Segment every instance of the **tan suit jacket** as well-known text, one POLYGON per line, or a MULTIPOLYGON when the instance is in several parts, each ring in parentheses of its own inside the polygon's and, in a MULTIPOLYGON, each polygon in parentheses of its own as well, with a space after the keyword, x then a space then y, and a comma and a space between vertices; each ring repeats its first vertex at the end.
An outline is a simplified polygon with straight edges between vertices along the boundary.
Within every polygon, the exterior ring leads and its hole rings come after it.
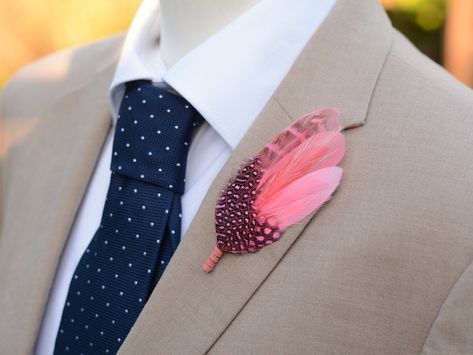
MULTIPOLYGON (((194 220, 162 278, 121 349, 121 354, 473 354, 473 93, 417 50, 393 28, 377 0, 340 0, 313 37, 213 183, 194 220), (243 160, 259 150, 269 139, 303 113, 329 106, 339 108, 347 142, 343 180, 333 199, 315 215, 290 228, 279 242, 253 255, 225 255, 214 272, 206 275, 201 268, 215 242, 214 207, 219 190, 243 160)), ((31 354, 60 257, 111 123, 107 94, 123 40, 123 35, 56 54, 25 67, 8 85, 2 94, 2 220, 0 242, 0 354, 31 354)))

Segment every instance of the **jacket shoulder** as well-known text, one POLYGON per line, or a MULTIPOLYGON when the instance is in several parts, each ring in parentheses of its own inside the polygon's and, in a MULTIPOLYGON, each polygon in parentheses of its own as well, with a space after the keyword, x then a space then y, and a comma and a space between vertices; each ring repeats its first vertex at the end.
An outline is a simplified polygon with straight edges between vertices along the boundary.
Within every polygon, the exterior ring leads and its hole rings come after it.
MULTIPOLYGON (((408 205, 403 207, 413 215, 421 207, 433 217, 427 223, 445 231, 444 239, 466 246, 471 254, 467 256, 467 263, 473 258, 473 237, 471 233, 473 221, 464 217, 463 212, 468 210, 473 202, 473 191, 471 183, 473 177, 473 90, 460 82, 443 68, 420 52, 402 35, 394 30, 394 39, 372 96, 365 125, 370 149, 374 149, 376 136, 377 151, 369 151, 385 167, 386 179, 392 178, 392 187, 397 186, 398 194, 403 191, 410 191, 408 205), (455 230, 455 238, 450 234, 455 230)), ((413 220, 414 224, 419 220, 413 220)))
MULTIPOLYGON (((460 162, 459 168, 472 161, 470 152, 473 148, 473 90, 462 83, 454 77, 448 71, 419 51, 412 43, 395 29, 393 41, 373 94, 367 119, 367 124, 375 125, 380 132, 388 129, 410 133, 414 139, 427 140, 433 151, 438 147, 449 148, 450 152, 465 154, 466 160, 460 162)), ((473 179, 473 168, 470 173, 473 179)), ((403 139, 408 139, 404 133, 403 139)))
POLYGON ((124 38, 124 33, 86 44, 65 49, 45 56, 21 68, 5 86, 1 94, 2 110, 0 114, 3 119, 20 116, 23 110, 33 108, 40 111, 49 107, 48 103, 52 102, 57 95, 71 90, 88 82, 94 78, 96 74, 113 66, 117 61, 124 38))
POLYGON ((56 100, 73 91, 94 81, 95 85, 102 85, 104 93, 112 77, 124 37, 123 33, 115 36, 84 45, 66 49, 46 56, 35 61, 19 70, 5 86, 0 94, 0 225, 2 225, 5 196, 7 192, 6 186, 8 179, 15 179, 12 175, 12 167, 19 164, 13 162, 22 161, 18 158, 22 151, 28 156, 27 142, 35 141, 31 133, 34 126, 37 131, 40 121, 45 123, 49 118, 48 111, 53 109, 56 100), (100 72, 102 80, 94 80, 100 72))
MULTIPOLYGON (((423 89, 417 93, 419 98, 428 100, 434 98, 437 103, 454 103, 469 109, 473 109, 473 90, 459 81, 443 67, 418 50, 405 36, 395 29, 394 34, 393 44, 387 60, 387 64, 397 64, 397 68, 404 71, 407 75, 399 76, 399 80, 403 80, 408 85, 414 81, 423 83, 423 89)), ((398 84, 402 85, 402 81, 398 84)))

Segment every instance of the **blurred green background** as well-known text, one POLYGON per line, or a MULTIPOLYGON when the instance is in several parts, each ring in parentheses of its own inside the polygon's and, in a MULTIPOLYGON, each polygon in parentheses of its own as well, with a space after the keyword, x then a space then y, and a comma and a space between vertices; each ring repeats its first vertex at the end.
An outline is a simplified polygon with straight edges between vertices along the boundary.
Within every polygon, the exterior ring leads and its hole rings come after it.
POLYGON ((420 49, 426 54, 439 63, 443 62, 442 54, 443 48, 443 36, 445 24, 447 8, 447 0, 402 0, 390 1, 386 0, 381 2, 383 2, 394 26, 406 35, 420 49))
MULTIPOLYGON (((0 83, 0 87, 22 66, 40 57, 63 48, 83 44, 127 29, 142 0, 0 0, 0 83)), ((395 27, 405 34, 417 47, 437 62, 443 65, 466 84, 471 85, 473 80, 473 49, 473 0, 380 0, 387 11, 395 27)))

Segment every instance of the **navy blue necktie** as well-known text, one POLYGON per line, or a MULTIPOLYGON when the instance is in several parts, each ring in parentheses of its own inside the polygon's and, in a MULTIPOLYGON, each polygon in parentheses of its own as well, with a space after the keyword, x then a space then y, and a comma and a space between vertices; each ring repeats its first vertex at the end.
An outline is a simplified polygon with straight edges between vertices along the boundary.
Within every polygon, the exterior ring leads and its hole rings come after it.
POLYGON ((202 116, 182 97, 141 80, 128 83, 120 109, 114 135, 113 153, 111 166, 112 174, 100 226, 78 264, 70 285, 55 345, 55 354, 116 354, 164 271, 179 243, 181 230, 181 196, 184 192, 187 155, 194 127, 203 121, 202 116))

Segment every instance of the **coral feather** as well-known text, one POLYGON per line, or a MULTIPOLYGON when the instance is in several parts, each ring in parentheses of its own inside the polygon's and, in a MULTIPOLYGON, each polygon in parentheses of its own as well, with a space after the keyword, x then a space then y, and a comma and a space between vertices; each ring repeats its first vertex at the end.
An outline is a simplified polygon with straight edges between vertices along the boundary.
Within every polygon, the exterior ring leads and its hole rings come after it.
POLYGON ((334 109, 328 108, 316 112, 312 112, 301 117, 281 132, 256 155, 244 163, 222 191, 217 202, 215 218, 217 237, 217 243, 203 267, 206 272, 212 271, 224 252, 230 252, 235 254, 254 253, 280 239, 285 230, 319 209, 329 200, 341 181, 343 169, 336 165, 342 160, 345 153, 345 137, 341 132, 342 128, 338 119, 338 112, 334 109))
POLYGON ((319 111, 309 113, 299 118, 291 125, 282 131, 270 142, 266 145, 262 151, 258 154, 263 161, 262 164, 267 167, 273 166, 290 151, 308 138, 321 131, 340 131, 342 127, 339 122, 337 109, 327 108, 319 111))

